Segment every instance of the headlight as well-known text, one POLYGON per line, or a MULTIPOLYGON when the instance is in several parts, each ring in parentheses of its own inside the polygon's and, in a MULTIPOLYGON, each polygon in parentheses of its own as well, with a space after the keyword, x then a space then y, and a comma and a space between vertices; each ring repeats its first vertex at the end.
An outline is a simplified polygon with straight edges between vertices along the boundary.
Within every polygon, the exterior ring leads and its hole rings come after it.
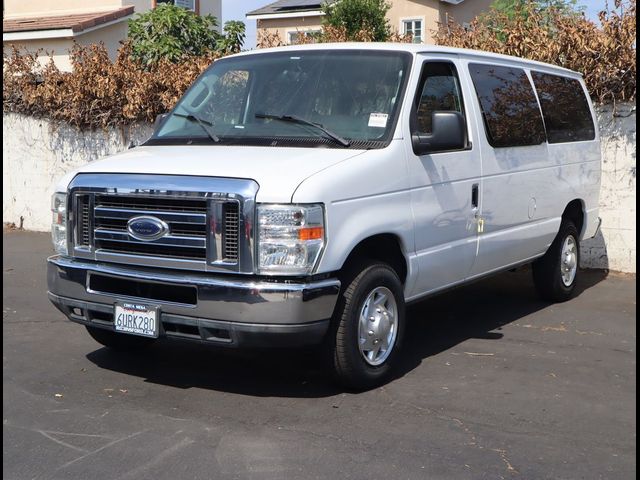
POLYGON ((55 251, 61 255, 68 255, 67 238, 67 197, 66 193, 55 193, 52 197, 52 239, 55 251))
POLYGON ((303 275, 312 273, 316 265, 324 246, 324 214, 322 205, 258 205, 258 222, 259 232, 258 245, 259 273, 287 275, 303 275))

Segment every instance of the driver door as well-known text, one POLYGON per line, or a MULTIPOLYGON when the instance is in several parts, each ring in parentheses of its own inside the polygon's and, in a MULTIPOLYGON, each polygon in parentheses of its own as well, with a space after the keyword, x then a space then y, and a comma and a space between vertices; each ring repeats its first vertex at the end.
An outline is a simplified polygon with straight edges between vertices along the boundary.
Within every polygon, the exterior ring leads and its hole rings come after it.
POLYGON ((477 145, 477 131, 470 115, 470 86, 464 76, 459 75, 460 69, 458 61, 450 57, 432 58, 423 60, 421 76, 414 103, 417 114, 417 129, 420 134, 431 134, 432 114, 437 111, 452 111, 462 113, 466 120, 467 135, 470 141, 466 147, 455 151, 433 152, 417 156, 411 149, 409 153, 409 169, 412 191, 412 204, 415 222, 415 245, 419 274, 410 296, 418 296, 462 282, 467 277, 475 262, 478 244, 478 229, 477 220, 481 175, 481 160, 477 145))

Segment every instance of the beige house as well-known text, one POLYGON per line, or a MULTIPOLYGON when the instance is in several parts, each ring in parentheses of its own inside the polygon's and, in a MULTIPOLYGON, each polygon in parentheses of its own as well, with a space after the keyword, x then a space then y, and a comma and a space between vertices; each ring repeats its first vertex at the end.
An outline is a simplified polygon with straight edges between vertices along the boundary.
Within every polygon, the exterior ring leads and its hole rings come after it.
MULTIPOLYGON (((433 43, 433 31, 437 30, 439 23, 445 23, 450 18, 463 25, 470 22, 479 14, 488 9, 493 0, 389 0, 391 7, 387 15, 393 30, 402 34, 412 34, 416 43, 433 43)), ((325 0, 279 0, 247 14, 247 18, 256 20, 258 31, 278 34, 284 43, 295 43, 299 35, 321 31, 322 19, 322 5, 325 0)), ((331 3, 337 0, 326 0, 331 3)))
MULTIPOLYGON (((127 37, 128 21, 135 14, 143 12, 157 6, 157 0, 55 0, 4 0, 3 21, 3 49, 5 53, 13 46, 23 47, 31 51, 41 51, 51 53, 58 68, 68 71, 71 67, 68 53, 74 42, 84 45, 103 42, 113 59, 119 47, 119 42, 127 37)), ((175 4, 193 10, 199 14, 211 14, 221 19, 221 0, 175 0, 175 4)))

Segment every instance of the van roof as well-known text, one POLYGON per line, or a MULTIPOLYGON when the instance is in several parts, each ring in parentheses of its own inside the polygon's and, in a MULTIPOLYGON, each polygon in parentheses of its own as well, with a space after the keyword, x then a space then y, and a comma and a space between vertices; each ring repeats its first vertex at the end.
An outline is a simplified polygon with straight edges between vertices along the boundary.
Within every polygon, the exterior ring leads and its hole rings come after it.
POLYGON ((293 45, 281 47, 259 49, 243 52, 236 55, 247 55, 279 52, 308 50, 365 50, 402 51, 410 53, 414 55, 431 53, 444 54, 449 54, 468 57, 474 57, 487 60, 489 59, 505 61, 519 64, 523 66, 536 67, 560 71, 582 77, 581 73, 552 64, 478 50, 421 44, 393 43, 389 42, 346 42, 342 43, 324 43, 300 45, 293 45))

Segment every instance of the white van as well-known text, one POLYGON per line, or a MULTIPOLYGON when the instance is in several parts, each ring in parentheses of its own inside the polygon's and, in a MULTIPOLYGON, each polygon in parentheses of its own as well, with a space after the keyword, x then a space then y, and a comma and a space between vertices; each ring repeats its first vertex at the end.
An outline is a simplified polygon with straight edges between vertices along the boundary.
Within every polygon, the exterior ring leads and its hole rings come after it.
POLYGON ((542 63, 485 53, 429 45, 360 44, 308 45, 248 52, 218 60, 202 74, 170 113, 159 119, 153 136, 143 145, 87 166, 64 178, 53 198, 53 241, 58 254, 48 260, 49 298, 69 319, 85 325, 93 338, 112 349, 138 349, 161 337, 234 347, 324 344, 337 379, 351 388, 369 388, 387 379, 401 351, 407 303, 481 277, 532 262, 535 285, 545 300, 562 301, 571 297, 579 270, 579 241, 594 236, 599 228, 600 141, 594 112, 580 74, 542 63))

